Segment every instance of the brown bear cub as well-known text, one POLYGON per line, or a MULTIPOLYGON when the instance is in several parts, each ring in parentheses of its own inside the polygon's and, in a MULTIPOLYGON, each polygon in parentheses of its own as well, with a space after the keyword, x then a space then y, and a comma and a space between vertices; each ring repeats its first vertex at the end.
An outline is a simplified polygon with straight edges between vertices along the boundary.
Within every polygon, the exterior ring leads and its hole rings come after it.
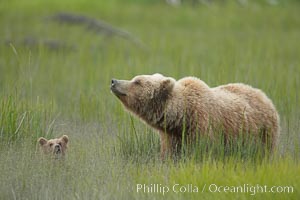
POLYGON ((44 153, 44 154, 53 156, 55 158, 60 158, 65 156, 68 145, 69 139, 67 135, 64 135, 59 138, 50 139, 48 140, 42 137, 38 139, 38 143, 40 146, 41 151, 44 153))
POLYGON ((111 83, 111 90, 118 98, 128 111, 132 113, 154 128, 159 131, 161 142, 161 155, 163 159, 167 155, 174 155, 180 147, 183 135, 186 141, 194 141, 200 135, 208 135, 211 140, 224 136, 225 143, 228 143, 229 138, 236 137, 240 134, 247 136, 261 137, 264 145, 273 150, 277 143, 280 129, 279 122, 279 116, 271 100, 267 97, 263 91, 241 83, 236 83, 218 86, 219 87, 209 87, 206 83, 199 79, 194 77, 186 77, 177 81, 171 77, 166 77, 160 74, 154 74, 152 75, 140 75, 135 77, 131 80, 119 80, 113 79, 111 83))

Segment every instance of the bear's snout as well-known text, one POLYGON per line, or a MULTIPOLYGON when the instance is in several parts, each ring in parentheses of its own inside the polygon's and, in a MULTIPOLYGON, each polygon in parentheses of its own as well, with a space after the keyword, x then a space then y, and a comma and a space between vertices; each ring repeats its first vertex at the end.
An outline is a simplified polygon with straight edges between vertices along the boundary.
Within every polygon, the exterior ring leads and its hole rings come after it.
POLYGON ((126 96, 126 92, 124 92, 124 86, 121 86, 125 84, 123 83, 127 81, 118 80, 116 79, 112 79, 111 82, 111 86, 110 88, 113 93, 117 96, 119 97, 122 96, 126 96))
POLYGON ((61 145, 57 144, 56 144, 54 148, 54 153, 59 154, 57 153, 61 153, 61 145))
POLYGON ((112 79, 111 82, 111 86, 112 86, 116 85, 117 81, 116 79, 112 79))

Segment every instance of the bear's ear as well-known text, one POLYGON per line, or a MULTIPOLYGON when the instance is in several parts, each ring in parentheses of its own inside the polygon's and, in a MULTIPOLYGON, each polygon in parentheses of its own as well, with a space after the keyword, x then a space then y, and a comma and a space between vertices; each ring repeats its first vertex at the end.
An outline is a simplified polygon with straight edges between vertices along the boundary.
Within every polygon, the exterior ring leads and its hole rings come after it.
POLYGON ((38 139, 38 143, 42 146, 47 143, 47 139, 46 139, 42 137, 38 139))
POLYGON ((69 139, 67 135, 63 135, 60 139, 64 141, 65 143, 66 144, 67 144, 69 139))
POLYGON ((162 82, 161 85, 162 91, 168 91, 172 90, 173 87, 176 81, 174 80, 176 79, 171 78, 167 77, 169 78, 165 78, 162 82))

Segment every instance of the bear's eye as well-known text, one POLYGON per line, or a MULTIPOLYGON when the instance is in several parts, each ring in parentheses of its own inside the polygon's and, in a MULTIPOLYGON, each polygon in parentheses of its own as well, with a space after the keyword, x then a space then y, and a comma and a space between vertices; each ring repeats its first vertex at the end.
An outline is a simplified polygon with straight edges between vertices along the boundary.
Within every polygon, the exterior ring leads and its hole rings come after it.
POLYGON ((62 143, 61 142, 57 143, 61 146, 62 146, 62 143))
POLYGON ((136 85, 141 85, 141 80, 135 80, 134 83, 136 85))
POLYGON ((49 146, 52 147, 53 145, 53 143, 50 143, 49 146))

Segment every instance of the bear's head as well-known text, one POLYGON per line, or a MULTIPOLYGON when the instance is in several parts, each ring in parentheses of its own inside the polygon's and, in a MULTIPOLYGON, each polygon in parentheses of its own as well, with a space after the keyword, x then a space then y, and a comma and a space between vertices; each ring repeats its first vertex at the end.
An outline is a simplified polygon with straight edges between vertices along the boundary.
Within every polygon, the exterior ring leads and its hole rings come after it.
POLYGON ((127 109, 143 118, 149 113, 155 113, 163 111, 164 102, 166 102, 170 95, 173 88, 175 84, 176 80, 170 77, 166 77, 160 74, 154 74, 152 75, 140 75, 135 77, 131 80, 120 80, 112 79, 111 84, 111 91, 117 96, 127 109))
POLYGON ((38 139, 38 142, 43 153, 50 155, 52 155, 56 158, 60 157, 65 155, 67 148, 67 146, 69 139, 67 135, 63 135, 62 137, 48 140, 42 137, 38 139))

